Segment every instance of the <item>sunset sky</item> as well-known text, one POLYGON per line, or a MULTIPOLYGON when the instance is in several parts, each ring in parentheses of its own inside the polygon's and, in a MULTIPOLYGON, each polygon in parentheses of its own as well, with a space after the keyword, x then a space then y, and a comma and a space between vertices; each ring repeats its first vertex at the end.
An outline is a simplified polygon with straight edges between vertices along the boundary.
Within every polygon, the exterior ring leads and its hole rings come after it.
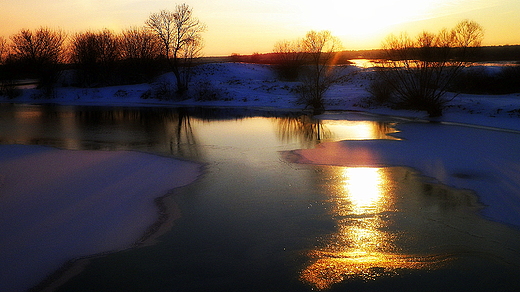
MULTIPOLYGON (((415 34, 423 30, 436 31, 445 27, 450 28, 463 19, 473 20, 481 24, 485 30, 484 45, 520 44, 520 0, 512 0, 334 0, 190 0, 184 2, 194 9, 195 16, 207 25, 208 29, 204 34, 205 46, 204 52, 205 56, 227 55, 234 53, 245 54, 270 52, 277 41, 294 39, 304 36, 307 31, 328 29, 342 40, 345 49, 365 49, 378 48, 385 36, 391 33, 399 33, 404 31, 415 34)), ((170 0, 1 0, 0 9, 0 36, 8 37, 23 28, 33 29, 42 26, 61 29, 71 34, 75 32, 108 28, 118 32, 128 27, 142 26, 150 14, 165 9, 174 10, 175 4, 184 3, 170 0)))

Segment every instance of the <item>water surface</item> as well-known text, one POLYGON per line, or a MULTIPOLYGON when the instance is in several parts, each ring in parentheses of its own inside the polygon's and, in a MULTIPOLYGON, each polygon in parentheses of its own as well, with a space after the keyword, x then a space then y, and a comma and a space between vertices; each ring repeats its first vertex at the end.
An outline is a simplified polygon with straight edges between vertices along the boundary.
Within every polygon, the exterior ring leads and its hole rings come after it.
POLYGON ((411 169, 403 167, 364 168, 294 164, 283 159, 281 151, 318 146, 320 142, 347 139, 396 139, 389 135, 397 131, 395 122, 384 118, 370 119, 358 113, 347 113, 344 120, 317 120, 303 114, 256 110, 74 107, 1 105, 0 142, 49 145, 69 149, 137 150, 197 160, 206 164, 205 175, 195 183, 177 190, 175 194, 164 199, 167 206, 179 209, 182 215, 154 244, 90 259, 85 270, 62 285, 58 291, 306 291, 315 290, 338 291, 416 291, 420 286, 432 291, 512 291, 519 286, 516 279, 520 276, 520 233, 515 229, 483 219, 478 214, 480 206, 473 192, 440 185, 411 169))

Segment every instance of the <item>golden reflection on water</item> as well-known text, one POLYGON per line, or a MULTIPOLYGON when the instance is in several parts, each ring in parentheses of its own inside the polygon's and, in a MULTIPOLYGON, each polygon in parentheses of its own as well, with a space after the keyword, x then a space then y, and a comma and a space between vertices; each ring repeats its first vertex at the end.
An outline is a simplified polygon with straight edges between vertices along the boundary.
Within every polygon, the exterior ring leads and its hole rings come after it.
MULTIPOLYGON (((382 168, 344 168, 344 173, 342 174, 345 197, 351 207, 351 213, 356 214, 376 213, 382 211, 385 197, 384 186, 385 180, 382 174, 382 168)), ((342 213, 340 216, 344 216, 342 213)))
POLYGON ((360 120, 361 121, 353 120, 322 120, 323 127, 324 127, 334 134, 334 138, 338 140, 342 140, 346 139, 351 140, 361 140, 380 139, 399 140, 399 139, 390 135, 399 132, 395 127, 397 123, 360 120))
POLYGON ((366 140, 377 139, 398 140, 400 139, 390 135, 397 133, 396 123, 390 122, 371 121, 363 120, 324 120, 316 119, 308 115, 303 115, 295 117, 286 117, 274 119, 277 128, 278 136, 282 141, 286 142, 297 141, 301 144, 310 147, 315 145, 321 141, 334 140, 366 140))
POLYGON ((388 168, 362 168, 338 167, 331 168, 333 180, 329 185, 332 205, 332 215, 337 224, 338 232, 329 237, 324 247, 310 251, 311 264, 302 271, 300 276, 302 280, 320 290, 328 289, 334 284, 349 279, 371 280, 381 276, 387 276, 395 274, 401 269, 422 269, 432 266, 434 262, 431 258, 408 255, 402 251, 393 243, 398 235, 390 230, 388 217, 384 214, 394 211, 395 199, 392 192, 394 182, 387 176, 388 168))

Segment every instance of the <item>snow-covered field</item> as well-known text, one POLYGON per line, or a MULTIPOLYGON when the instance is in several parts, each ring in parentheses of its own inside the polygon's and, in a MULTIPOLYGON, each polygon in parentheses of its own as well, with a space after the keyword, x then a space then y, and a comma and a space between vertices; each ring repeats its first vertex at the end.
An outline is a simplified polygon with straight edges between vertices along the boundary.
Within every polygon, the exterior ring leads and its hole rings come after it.
MULTIPOLYGON (((171 188, 189 183, 198 176, 198 165, 186 162, 134 152, 91 152, 67 151, 31 146, 0 146, 0 229, 9 231, 9 236, 0 238, 0 250, 15 250, 0 260, 0 269, 18 277, 8 281, 14 285, 29 283, 29 274, 34 282, 70 258, 124 247, 152 224, 156 214, 153 198, 164 195, 171 188), (42 240, 55 243, 70 235, 74 238, 56 254, 44 246, 35 254, 26 254, 24 245, 33 245, 42 240), (125 229, 102 224, 109 217, 118 217, 125 229), (106 195, 114 196, 110 203, 98 198, 106 195), (3 207, 21 203, 26 209, 3 207), (152 174, 146 168, 161 169, 152 174), (88 221, 76 221, 84 215, 88 221), (32 240, 22 242, 28 235, 32 240), (12 210, 23 213, 11 214, 12 210)), ((372 76, 371 69, 352 67, 346 70, 352 74, 350 81, 336 85, 326 94, 326 106, 328 110, 352 110, 393 116, 402 120, 398 135, 403 140, 344 141, 321 144, 317 149, 296 150, 302 163, 363 166, 384 165, 403 165, 412 167, 445 184, 475 190, 486 207, 482 212, 489 218, 520 227, 520 99, 520 93, 494 96, 460 94, 451 101, 443 116, 431 121, 424 112, 401 111, 380 107, 365 107, 364 99, 369 95, 366 90, 372 76)), ((296 83, 278 81, 269 66, 238 63, 217 63, 198 66, 191 92, 193 98, 181 101, 142 99, 149 91, 166 86, 173 76, 165 75, 155 83, 90 89, 67 87, 58 88, 54 99, 34 99, 38 94, 35 89, 24 90, 23 95, 12 101, 0 96, 0 102, 77 104, 82 105, 210 106, 245 107, 263 107, 283 109, 299 109, 293 89, 296 83)), ((4 278, 0 275, 0 288, 9 290, 4 278)))

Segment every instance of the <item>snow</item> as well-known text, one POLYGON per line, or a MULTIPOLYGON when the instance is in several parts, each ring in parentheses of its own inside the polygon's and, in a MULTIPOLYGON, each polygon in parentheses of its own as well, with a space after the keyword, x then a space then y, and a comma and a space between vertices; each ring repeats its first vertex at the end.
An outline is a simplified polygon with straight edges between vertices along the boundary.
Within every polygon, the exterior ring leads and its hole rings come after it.
POLYGON ((61 150, 40 146, 4 145, 0 148, 0 236, 0 291, 21 291, 29 289, 69 260, 83 256, 127 248, 137 241, 158 218, 158 209, 154 202, 155 198, 163 196, 173 189, 193 182, 198 177, 200 166, 195 163, 142 153, 125 151, 81 151, 61 150))
MULTIPOLYGON (((34 281, 43 275, 41 271, 53 270, 72 257, 121 248, 151 224, 156 213, 152 198, 164 195, 169 189, 191 182, 197 175, 198 165, 136 152, 75 152, 28 146, 0 146, 0 184, 3 194, 15 194, 10 196, 0 195, 1 228, 8 231, 9 237, 0 239, 0 250, 19 250, 12 254, 2 256, 0 270, 8 269, 21 278, 32 276, 34 281), (48 240, 49 244, 31 253, 26 252, 40 240, 48 240), (74 239, 65 246, 54 246, 61 240, 61 236, 74 239), (24 188, 16 188, 14 178, 17 174, 24 188), (21 214, 9 214, 21 210, 13 205, 27 206, 21 214), (147 167, 161 171, 147 172, 138 167, 147 167), (101 200, 101 196, 110 196, 111 201, 101 200), (73 165, 66 163, 71 159, 78 162, 73 165), (22 238, 29 238, 28 243, 22 244, 22 238), (34 218, 43 218, 34 223, 34 218), (113 223, 106 225, 107 219, 113 223)), ((424 112, 407 111, 367 105, 365 99, 369 95, 366 89, 373 76, 372 69, 351 66, 345 71, 352 75, 349 81, 332 87, 325 97, 326 109, 331 110, 361 111, 386 116, 391 119, 401 121, 398 125, 400 140, 369 140, 322 143, 316 149, 294 150, 300 156, 297 162, 349 166, 376 166, 397 165, 413 167, 432 179, 454 187, 474 190, 485 207, 481 213, 491 219, 520 227, 520 93, 503 95, 454 95, 442 117, 430 120, 424 112)), ((146 93, 174 78, 170 74, 164 75, 154 83, 88 89, 69 87, 58 88, 53 99, 33 99, 38 96, 36 89, 26 89, 19 98, 10 101, 0 96, 0 102, 37 103, 54 103, 68 105, 188 106, 263 107, 289 110, 302 109, 302 105, 296 105, 294 90, 297 83, 279 81, 268 65, 236 63, 214 63, 197 66, 190 94, 192 98, 177 101, 140 98, 146 93)), ((333 118, 350 118, 339 114, 333 118)))

